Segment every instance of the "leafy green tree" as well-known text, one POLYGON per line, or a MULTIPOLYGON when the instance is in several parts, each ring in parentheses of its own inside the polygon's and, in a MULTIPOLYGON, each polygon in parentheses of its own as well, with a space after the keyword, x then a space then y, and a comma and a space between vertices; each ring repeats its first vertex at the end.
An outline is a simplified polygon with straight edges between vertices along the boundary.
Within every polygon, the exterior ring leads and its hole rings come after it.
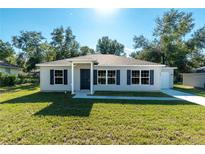
POLYGON ((94 49, 92 49, 87 46, 84 46, 80 47, 80 54, 81 56, 90 54, 94 54, 95 53, 94 49))
POLYGON ((64 29, 62 26, 59 28, 54 29, 52 33, 51 32, 52 38, 52 40, 51 45, 55 48, 56 54, 56 60, 68 58, 78 56, 79 54, 79 43, 75 40, 75 36, 73 35, 72 31, 69 26, 68 28, 64 30, 64 29))
POLYGON ((204 63, 204 59, 203 50, 205 46, 205 26, 195 32, 190 39, 185 39, 187 35, 193 30, 194 26, 193 20, 192 13, 187 13, 173 9, 172 9, 164 13, 162 17, 157 18, 156 22, 156 26, 153 33, 154 39, 150 41, 143 36, 135 36, 133 39, 134 43, 134 47, 137 52, 131 54, 132 57, 148 60, 155 62, 160 62, 169 66, 177 66, 179 72, 188 72, 194 67, 198 67, 204 63))
POLYGON ((24 53, 24 57, 26 60, 26 70, 28 71, 32 71, 30 70, 35 69, 35 64, 43 62, 43 49, 42 51, 41 46, 42 42, 43 44, 44 38, 40 32, 30 31, 21 31, 19 36, 14 36, 12 39, 13 45, 17 48, 21 49, 24 53))
POLYGON ((101 53, 102 54, 111 54, 120 55, 124 54, 124 45, 118 42, 116 41, 118 40, 112 40, 108 38, 110 37, 105 36, 103 37, 100 39, 99 39, 96 47, 96 51, 101 53))
POLYGON ((0 60, 6 61, 12 64, 15 64, 15 54, 14 50, 11 45, 10 43, 6 42, 4 42, 4 41, 0 39, 0 60))
POLYGON ((46 62, 52 61, 56 60, 56 55, 55 48, 50 44, 46 42, 44 44, 43 42, 40 46, 40 47, 43 52, 43 61, 46 62))
POLYGON ((23 52, 21 52, 17 54, 16 62, 19 67, 23 69, 24 72, 26 72, 26 60, 25 53, 23 52))

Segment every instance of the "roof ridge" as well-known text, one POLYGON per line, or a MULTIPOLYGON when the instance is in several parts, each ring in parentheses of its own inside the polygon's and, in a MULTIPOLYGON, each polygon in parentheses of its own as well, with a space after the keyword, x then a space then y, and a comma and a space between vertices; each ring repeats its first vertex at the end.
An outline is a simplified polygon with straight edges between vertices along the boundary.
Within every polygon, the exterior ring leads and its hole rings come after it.
POLYGON ((118 66, 126 65, 124 66, 131 65, 129 66, 134 65, 161 65, 165 66, 163 64, 147 61, 146 60, 136 59, 132 57, 123 56, 111 54, 107 54, 95 53, 96 54, 92 54, 80 56, 68 58, 54 61, 49 62, 41 63, 41 65, 46 64, 51 65, 49 64, 56 65, 61 65, 68 64, 68 62, 84 60, 87 61, 93 61, 93 60, 97 61, 99 66, 101 65, 118 66))

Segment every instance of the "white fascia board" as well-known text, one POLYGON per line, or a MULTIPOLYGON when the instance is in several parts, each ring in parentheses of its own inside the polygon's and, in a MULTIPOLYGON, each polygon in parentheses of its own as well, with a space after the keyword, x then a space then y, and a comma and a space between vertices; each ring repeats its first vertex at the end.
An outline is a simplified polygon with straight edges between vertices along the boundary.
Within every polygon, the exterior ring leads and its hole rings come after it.
MULTIPOLYGON (((164 67, 167 65, 94 65, 94 67, 131 67, 135 66, 150 67, 163 67, 163 69, 178 69, 176 67, 168 68, 164 67)), ((42 67, 47 66, 72 66, 70 65, 64 65, 50 64, 36 64, 36 66, 39 66, 41 67, 44 66, 42 67)), ((73 63, 77 64, 77 63, 81 64, 92 63, 90 62, 84 62, 80 61, 82 62, 78 61, 80 62, 75 61, 75 63, 73 60, 73 63)))
POLYGON ((63 65, 49 64, 36 64, 36 66, 41 67, 54 67, 57 66, 55 67, 60 66, 72 66, 70 65, 63 65))
POLYGON ((165 67, 162 69, 179 69, 176 67, 165 67))
POLYGON ((129 67, 138 66, 142 66, 145 67, 143 66, 148 67, 163 67, 167 65, 96 65, 94 66, 101 67, 129 67))

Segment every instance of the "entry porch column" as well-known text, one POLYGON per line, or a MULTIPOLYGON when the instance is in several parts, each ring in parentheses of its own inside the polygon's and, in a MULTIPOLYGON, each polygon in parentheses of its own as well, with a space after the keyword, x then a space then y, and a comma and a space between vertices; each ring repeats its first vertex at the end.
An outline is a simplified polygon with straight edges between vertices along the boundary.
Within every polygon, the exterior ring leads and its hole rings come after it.
POLYGON ((74 91, 74 63, 72 61, 71 66, 71 94, 72 94, 76 93, 74 91))
POLYGON ((91 62, 90 75, 90 93, 93 94, 94 93, 93 88, 93 62, 91 62))

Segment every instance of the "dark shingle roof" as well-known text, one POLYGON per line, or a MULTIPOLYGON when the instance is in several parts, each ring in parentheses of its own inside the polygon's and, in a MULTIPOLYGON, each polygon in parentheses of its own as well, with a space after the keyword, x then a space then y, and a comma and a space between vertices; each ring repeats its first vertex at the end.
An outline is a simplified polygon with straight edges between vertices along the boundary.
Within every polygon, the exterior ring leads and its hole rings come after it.
POLYGON ((18 66, 11 64, 8 63, 3 61, 0 61, 0 67, 4 67, 13 68, 20 68, 18 66))
POLYGON ((193 72, 200 73, 204 73, 205 71, 205 66, 201 67, 198 68, 194 69, 193 68, 193 72))
POLYGON ((92 61, 96 62, 98 66, 117 66, 138 65, 148 65, 146 66, 153 65, 157 65, 161 66, 163 64, 160 64, 152 62, 140 60, 132 58, 130 58, 123 56, 119 56, 108 54, 92 54, 90 55, 82 56, 60 60, 51 62, 43 63, 37 66, 61 65, 67 65, 71 64, 72 61, 92 61))

